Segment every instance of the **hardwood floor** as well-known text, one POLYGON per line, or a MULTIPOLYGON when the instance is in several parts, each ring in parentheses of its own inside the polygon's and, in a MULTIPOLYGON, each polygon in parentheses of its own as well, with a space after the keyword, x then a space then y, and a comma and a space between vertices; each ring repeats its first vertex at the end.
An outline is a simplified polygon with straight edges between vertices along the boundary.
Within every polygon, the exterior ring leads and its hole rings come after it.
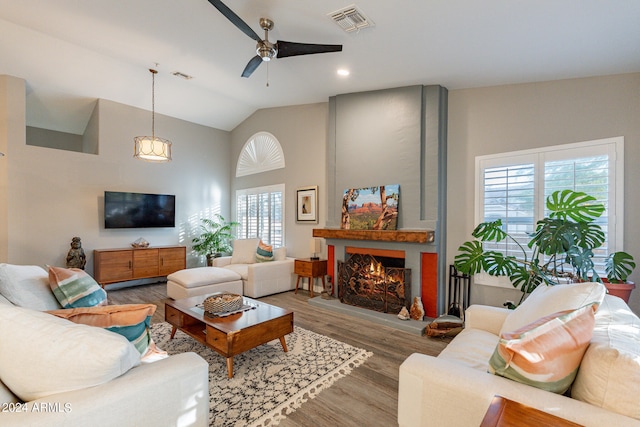
MULTIPOLYGON (((309 292, 299 290, 297 295, 292 291, 260 298, 264 302, 294 311, 294 323, 298 326, 370 351, 374 354, 362 365, 321 393, 316 398, 309 400, 278 425, 284 427, 335 426, 397 426, 397 401, 399 366, 409 355, 415 352, 436 355, 447 345, 448 341, 419 336, 361 319, 315 307, 307 303, 309 292)), ((152 323, 164 321, 164 300, 166 296, 166 284, 160 283, 119 289, 111 291, 107 288, 109 303, 114 304, 137 303, 155 303, 158 307, 152 323)))

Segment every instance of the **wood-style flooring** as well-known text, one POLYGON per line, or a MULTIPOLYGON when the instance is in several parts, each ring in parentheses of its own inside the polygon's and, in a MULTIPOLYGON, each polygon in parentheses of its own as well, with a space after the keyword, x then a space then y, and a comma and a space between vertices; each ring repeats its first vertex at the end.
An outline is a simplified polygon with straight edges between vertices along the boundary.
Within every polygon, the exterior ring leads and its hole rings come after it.
MULTIPOLYGON (((399 366, 409 355, 415 352, 436 355, 447 345, 448 341, 419 336, 357 318, 316 307, 308 303, 309 291, 299 290, 297 295, 292 291, 260 298, 264 302, 294 311, 294 323, 298 326, 372 352, 372 356, 362 365, 304 404, 280 423, 281 427, 362 426, 397 426, 397 407, 399 366)), ((159 283, 112 290, 107 289, 110 304, 143 303, 155 303, 158 308, 152 322, 164 322, 164 301, 166 297, 166 283, 159 283)))

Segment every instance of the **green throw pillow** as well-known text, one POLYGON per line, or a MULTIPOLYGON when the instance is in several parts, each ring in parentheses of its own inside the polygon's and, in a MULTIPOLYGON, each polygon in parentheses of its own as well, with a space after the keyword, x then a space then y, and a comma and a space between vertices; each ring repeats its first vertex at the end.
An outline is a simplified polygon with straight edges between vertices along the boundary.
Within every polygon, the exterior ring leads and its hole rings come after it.
POLYGON ((49 266, 49 283, 54 295, 63 308, 91 307, 105 305, 107 304, 107 295, 103 288, 89 275, 85 271, 75 268, 69 268, 53 267, 49 266))
POLYGON ((273 261, 274 257, 273 254, 273 250, 272 246, 263 243, 261 239, 257 247, 256 254, 256 262, 266 262, 273 261))

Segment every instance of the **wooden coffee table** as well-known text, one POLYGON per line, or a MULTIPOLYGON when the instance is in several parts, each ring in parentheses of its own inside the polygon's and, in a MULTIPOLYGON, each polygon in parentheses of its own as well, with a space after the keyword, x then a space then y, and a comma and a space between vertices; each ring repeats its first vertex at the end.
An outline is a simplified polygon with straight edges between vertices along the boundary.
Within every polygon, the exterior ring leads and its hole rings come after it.
POLYGON ((480 427, 507 427, 511 426, 526 427, 541 427, 545 426, 562 427, 583 427, 580 425, 554 415, 550 414, 511 400, 498 395, 495 395, 487 411, 480 427))
POLYGON ((171 336, 173 338, 177 329, 179 329, 199 342, 209 347, 226 358, 229 379, 233 377, 233 357, 244 352, 275 339, 279 339, 284 351, 288 351, 285 340, 285 336, 293 331, 293 312, 282 308, 244 297, 245 304, 256 306, 254 308, 243 312, 221 317, 210 316, 201 308, 196 306, 203 302, 206 296, 198 296, 184 299, 165 301, 165 320, 173 326, 171 336))

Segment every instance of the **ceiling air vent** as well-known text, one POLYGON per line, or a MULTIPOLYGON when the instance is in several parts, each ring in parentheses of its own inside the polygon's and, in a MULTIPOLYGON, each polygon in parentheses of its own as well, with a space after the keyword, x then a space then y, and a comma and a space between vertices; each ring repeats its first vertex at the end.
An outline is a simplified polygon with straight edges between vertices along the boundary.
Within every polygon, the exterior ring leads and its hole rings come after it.
POLYGON ((328 14, 329 17, 346 32, 359 31, 360 29, 374 26, 374 23, 370 20, 354 5, 351 5, 344 8, 328 14))
POLYGON ((184 73, 177 71, 175 71, 171 73, 171 74, 177 77, 184 78, 182 79, 189 80, 193 78, 193 77, 184 73))

